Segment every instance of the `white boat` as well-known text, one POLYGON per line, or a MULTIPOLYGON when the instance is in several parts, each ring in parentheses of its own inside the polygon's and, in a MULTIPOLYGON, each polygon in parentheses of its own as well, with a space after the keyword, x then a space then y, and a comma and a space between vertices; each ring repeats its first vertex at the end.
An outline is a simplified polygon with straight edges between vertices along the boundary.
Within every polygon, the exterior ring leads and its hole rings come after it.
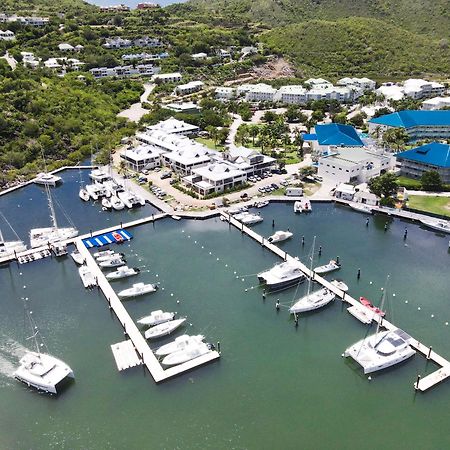
POLYGON ((145 331, 144 335, 146 339, 153 339, 168 335, 170 334, 185 322, 186 318, 181 318, 160 324, 150 328, 145 331))
MULTIPOLYGON (((7 241, 4 240, 2 233, 0 229, 0 258, 9 256, 25 251, 27 248, 25 244, 21 240, 7 241)), ((14 233, 16 232, 11 227, 14 233)))
POLYGON ((63 227, 59 228, 57 223, 56 216, 50 191, 48 186, 46 184, 45 188, 47 196, 50 213, 50 217, 52 222, 52 227, 38 228, 30 230, 30 246, 33 248, 55 243, 63 240, 70 239, 78 235, 78 230, 74 227, 63 227))
POLYGON ((340 269, 341 266, 337 261, 333 260, 329 260, 331 261, 327 264, 320 266, 316 267, 313 271, 318 274, 323 274, 331 272, 340 269))
POLYGON ((111 180, 111 176, 105 171, 101 169, 94 169, 90 171, 89 177, 94 181, 100 183, 111 180))
POLYGON ((296 201, 294 204, 294 213, 302 213, 303 211, 302 203, 300 201, 296 201))
POLYGON ((110 268, 122 266, 126 264, 126 260, 124 260, 122 256, 118 255, 105 260, 98 263, 98 265, 102 268, 110 268))
POLYGON ((227 211, 228 214, 233 215, 245 212, 248 212, 248 207, 244 206, 236 206, 229 208, 227 211))
POLYGON ((99 255, 96 258, 94 253, 94 256, 97 262, 98 263, 106 261, 110 259, 116 258, 118 257, 123 258, 125 255, 122 253, 118 253, 112 250, 105 250, 107 251, 97 253, 95 253, 99 255))
POLYGON ((371 213, 373 212, 371 207, 365 204, 360 203, 356 203, 352 202, 354 203, 349 203, 350 208, 358 212, 369 214, 373 214, 371 213))
POLYGON ((126 207, 130 208, 130 209, 136 206, 143 206, 145 205, 145 201, 142 197, 138 196, 130 191, 125 191, 121 192, 118 192, 117 197, 124 203, 126 207))
POLYGON ((161 310, 154 310, 156 311, 152 311, 150 315, 146 316, 143 317, 137 320, 137 323, 148 326, 154 326, 166 322, 173 320, 175 316, 175 312, 164 312, 161 310))
POLYGON ((296 213, 311 212, 312 210, 311 203, 309 199, 304 198, 304 199, 297 201, 294 204, 294 212, 296 213))
POLYGON ((259 281, 265 284, 269 290, 276 290, 288 287, 305 281, 306 277, 296 263, 292 261, 287 261, 276 265, 270 269, 262 272, 258 274, 259 281))
POLYGON ((55 187, 56 185, 62 181, 61 177, 56 175, 44 172, 43 173, 39 173, 33 181, 34 183, 39 185, 55 187))
POLYGON ((88 191, 84 188, 80 188, 79 192, 79 196, 82 200, 87 202, 88 201, 90 200, 90 195, 88 191))
POLYGON ((275 243, 284 241, 291 238, 293 235, 293 233, 289 231, 277 231, 267 239, 271 243, 275 243))
POLYGON ((112 250, 108 249, 94 253, 93 256, 96 259, 106 256, 115 254, 116 253, 112 250))
POLYGON ((38 341, 39 332, 31 316, 31 310, 28 315, 33 334, 29 339, 33 339, 36 347, 36 352, 28 351, 19 361, 20 367, 12 374, 16 379, 26 384, 26 385, 47 393, 57 394, 63 381, 69 378, 74 378, 73 371, 66 363, 59 359, 46 353, 41 353, 41 348, 44 347, 44 343, 38 341))
POLYGON ((88 266, 84 265, 83 265, 77 270, 79 271, 79 275, 85 288, 89 288, 93 287, 97 285, 96 279, 91 271, 88 266))
POLYGON ((97 200, 98 198, 105 197, 111 197, 111 192, 105 187, 101 184, 99 183, 96 183, 92 184, 86 185, 85 189, 93 200, 97 200))
POLYGON ((188 361, 192 360, 206 354, 212 351, 211 346, 203 342, 192 342, 183 349, 175 352, 168 355, 162 360, 162 364, 167 366, 171 366, 181 364, 188 361))
POLYGON ((335 279, 331 281, 331 284, 338 288, 339 289, 344 292, 348 292, 349 288, 348 285, 341 280, 339 280, 335 279))
POLYGON ((178 351, 183 349, 187 346, 193 342, 201 342, 206 338, 202 335, 197 335, 191 336, 187 335, 183 335, 178 337, 173 341, 160 347, 154 352, 156 356, 164 356, 178 351))
POLYGON ((242 223, 242 224, 247 225, 252 225, 263 221, 263 217, 260 216, 260 215, 248 213, 249 212, 245 212, 234 215, 234 218, 242 223))
POLYGON ((108 210, 112 208, 112 206, 111 201, 107 198, 103 198, 101 204, 102 202, 102 207, 104 210, 108 210))
POLYGON ((111 205, 114 210, 120 210, 124 209, 125 205, 121 199, 116 196, 112 196, 110 199, 111 205))
POLYGON ((127 266, 122 266, 117 269, 117 270, 106 275, 107 280, 116 280, 120 279, 125 278, 139 274, 140 270, 139 268, 130 268, 127 266))
POLYGON ((76 264, 80 265, 84 264, 84 259, 80 252, 77 249, 70 253, 70 255, 75 262, 76 264))
POLYGON ((263 201, 255 202, 254 207, 258 208, 262 208, 268 206, 270 202, 267 200, 263 201))
POLYGON ((158 288, 159 287, 155 284, 151 284, 137 283, 130 288, 123 290, 118 293, 118 296, 122 298, 129 298, 143 295, 149 293, 155 292, 158 288))
POLYGON ((450 223, 449 221, 439 220, 431 220, 425 219, 427 220, 421 220, 421 223, 426 226, 435 230, 445 233, 450 233, 450 223))
POLYGON ((122 185, 115 180, 111 178, 112 179, 103 182, 102 184, 114 195, 118 194, 116 193, 122 191, 123 191, 123 185, 122 185))

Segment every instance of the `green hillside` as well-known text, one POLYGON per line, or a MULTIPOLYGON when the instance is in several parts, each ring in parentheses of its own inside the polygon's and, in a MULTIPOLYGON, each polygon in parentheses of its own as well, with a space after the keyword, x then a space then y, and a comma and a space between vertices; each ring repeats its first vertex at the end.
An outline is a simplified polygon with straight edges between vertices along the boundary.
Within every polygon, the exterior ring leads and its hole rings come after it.
POLYGON ((78 14, 82 12, 91 12, 96 10, 96 7, 81 0, 1 0, 0 5, 0 12, 10 13, 31 13, 31 12, 43 14, 60 13, 78 14))

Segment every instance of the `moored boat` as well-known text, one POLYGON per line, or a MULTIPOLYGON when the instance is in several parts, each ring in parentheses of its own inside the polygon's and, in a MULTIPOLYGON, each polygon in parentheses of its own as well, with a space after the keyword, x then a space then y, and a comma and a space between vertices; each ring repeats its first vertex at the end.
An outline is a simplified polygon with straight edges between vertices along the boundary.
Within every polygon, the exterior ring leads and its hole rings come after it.
POLYGON ((177 351, 181 350, 191 343, 194 342, 201 342, 206 338, 202 335, 192 335, 194 336, 187 335, 183 335, 178 337, 173 341, 160 347, 155 351, 155 355, 160 356, 164 356, 177 351))
POLYGON ((369 214, 372 214, 373 212, 372 208, 369 206, 365 204, 360 203, 356 203, 352 202, 354 203, 349 203, 350 208, 358 212, 369 214))
POLYGON ((323 288, 311 293, 310 293, 296 301, 296 302, 289 310, 291 314, 309 311, 315 310, 320 308, 326 305, 335 299, 336 295, 327 288, 323 288))
POLYGON ((252 214, 247 212, 243 212, 235 215, 234 218, 239 221, 243 224, 246 225, 252 225, 263 221, 263 217, 257 214, 252 214))
POLYGON ((88 191, 84 188, 80 188, 79 192, 79 196, 82 200, 87 202, 88 201, 90 200, 90 195, 88 191))
POLYGON ((421 223, 427 227, 444 233, 450 233, 450 223, 449 221, 439 220, 426 219, 422 220, 421 219, 421 223))
POLYGON ((112 196, 110 199, 111 205, 114 210, 120 210, 124 209, 125 206, 122 200, 116 196, 112 196))
POLYGON ((206 354, 212 351, 212 346, 203 342, 192 342, 184 348, 180 350, 165 356, 162 362, 163 365, 170 366, 181 364, 188 361, 192 360, 206 354))
POLYGON ((344 292, 347 292, 349 289, 348 285, 341 280, 335 279, 331 281, 331 285, 332 284, 339 289, 344 292))
POLYGON ((76 264, 81 265, 84 263, 84 259, 80 252, 77 249, 70 253, 70 255, 75 262, 76 264))
POLYGON ((386 313, 379 308, 373 305, 370 300, 365 297, 361 296, 359 299, 360 303, 367 308, 376 314, 382 317, 384 317, 386 313))
POLYGON ((125 278, 139 274, 140 270, 139 268, 130 268, 127 266, 121 266, 115 271, 107 274, 106 277, 109 280, 116 280, 120 279, 125 278))
POLYGON ((151 312, 151 314, 143 317, 137 320, 137 323, 148 326, 154 326, 166 322, 173 320, 175 316, 175 312, 164 312, 161 310, 156 310, 151 312))
POLYGON ((296 263, 292 261, 286 261, 258 274, 258 278, 260 282, 265 284, 269 290, 276 290, 289 287, 305 281, 306 277, 296 263))
POLYGON ((118 296, 122 298, 130 298, 144 295, 148 293, 152 293, 156 291, 159 287, 155 284, 147 284, 140 282, 142 283, 137 283, 135 284, 130 288, 123 290, 118 293, 118 296))
POLYGON ((340 269, 341 265, 341 264, 334 260, 329 260, 331 261, 327 264, 320 266, 316 267, 313 271, 318 274, 323 274, 331 272, 340 269))
POLYGON ((186 320, 186 318, 181 318, 171 321, 162 323, 153 327, 152 327, 145 331, 144 335, 146 339, 153 339, 168 335, 170 334, 183 324, 186 320))
POLYGON ((279 230, 281 231, 277 231, 267 239, 271 243, 275 243, 284 241, 291 238, 293 235, 293 233, 288 230, 289 231, 283 231, 279 230))
POLYGON ((50 173, 42 172, 44 173, 39 173, 33 181, 34 183, 39 185, 55 187, 58 183, 62 182, 62 178, 59 176, 50 173))
POLYGON ((126 260, 121 256, 114 256, 110 258, 103 261, 99 262, 99 266, 102 268, 112 268, 122 266, 126 264, 126 260))

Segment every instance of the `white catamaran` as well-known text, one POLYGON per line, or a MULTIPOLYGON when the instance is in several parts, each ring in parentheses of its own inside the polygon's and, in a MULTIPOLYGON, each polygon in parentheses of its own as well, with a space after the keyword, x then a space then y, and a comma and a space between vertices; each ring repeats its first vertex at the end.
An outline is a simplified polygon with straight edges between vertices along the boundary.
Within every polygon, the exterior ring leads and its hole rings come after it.
POLYGON ((10 256, 15 254, 13 253, 18 253, 26 250, 26 245, 20 240, 18 235, 7 220, 5 216, 0 212, 0 214, 9 226, 13 232, 17 239, 13 241, 5 241, 2 233, 0 228, 0 258, 10 256))

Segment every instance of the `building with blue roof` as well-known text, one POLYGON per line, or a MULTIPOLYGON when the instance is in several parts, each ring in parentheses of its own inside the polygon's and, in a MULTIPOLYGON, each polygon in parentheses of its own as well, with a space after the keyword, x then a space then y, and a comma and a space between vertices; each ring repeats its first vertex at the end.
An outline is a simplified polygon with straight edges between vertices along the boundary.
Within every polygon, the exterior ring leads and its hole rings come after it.
POLYGON ((434 110, 430 111, 422 110, 405 110, 393 113, 374 118, 369 121, 369 132, 378 135, 391 128, 404 128, 412 141, 422 139, 445 139, 450 138, 450 110, 434 110))
POLYGON ((354 127, 347 125, 332 123, 331 124, 317 125, 315 127, 315 133, 317 137, 318 144, 323 147, 328 147, 332 146, 339 147, 363 147, 364 144, 354 127))
POLYGON ((436 171, 440 174, 441 178, 444 183, 450 183, 450 145, 436 142, 434 142, 397 154, 396 153, 397 165, 400 169, 401 174, 413 178, 421 178, 424 172, 431 171, 436 171))

